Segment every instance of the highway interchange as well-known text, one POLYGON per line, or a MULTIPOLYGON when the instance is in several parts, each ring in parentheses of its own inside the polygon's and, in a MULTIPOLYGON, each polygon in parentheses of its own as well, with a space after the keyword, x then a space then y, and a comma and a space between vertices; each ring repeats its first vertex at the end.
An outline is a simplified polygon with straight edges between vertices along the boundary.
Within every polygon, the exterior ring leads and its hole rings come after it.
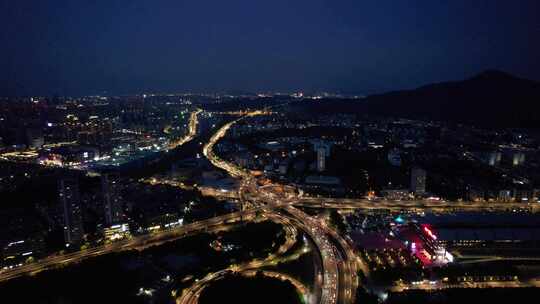
POLYGON ((239 198, 244 201, 242 206, 252 206, 256 208, 269 207, 262 210, 267 217, 280 216, 286 218, 299 230, 308 235, 314 243, 322 259, 322 276, 317 282, 321 290, 319 299, 315 299, 315 303, 353 303, 358 283, 356 275, 358 270, 357 260, 348 243, 344 240, 331 228, 321 221, 292 206, 291 202, 294 198, 271 191, 272 187, 259 187, 256 178, 247 171, 219 158, 212 149, 215 145, 235 123, 247 117, 258 115, 261 112, 253 112, 224 125, 210 139, 203 149, 203 153, 213 165, 226 171, 232 176, 242 180, 239 190, 239 198))
MULTIPOLYGON (((260 187, 257 178, 248 171, 218 157, 213 150, 215 145, 235 123, 245 118, 263 114, 262 110, 246 113, 242 116, 222 126, 203 147, 203 153, 213 165, 226 171, 230 175, 241 180, 237 196, 241 201, 241 211, 196 222, 168 230, 140 236, 71 253, 52 255, 43 259, 11 269, 0 272, 0 282, 81 261, 91 257, 128 250, 140 250, 201 232, 215 232, 228 229, 240 221, 254 221, 261 220, 259 214, 268 219, 284 225, 287 233, 287 240, 277 252, 264 260, 258 260, 239 265, 233 265, 226 269, 209 274, 181 293, 176 300, 179 304, 196 303, 203 289, 211 282, 221 278, 229 272, 237 272, 246 275, 253 274, 256 269, 286 258, 286 253, 292 245, 293 235, 300 231, 310 238, 320 257, 321 264, 319 268, 322 273, 316 280, 316 284, 309 296, 309 303, 354 303, 358 281, 357 272, 366 268, 353 251, 350 241, 344 238, 323 220, 309 215, 297 207, 353 209, 426 210, 450 210, 460 209, 467 210, 523 208, 524 204, 477 203, 473 202, 409 201, 395 201, 356 199, 337 199, 314 197, 302 197, 273 191, 273 187, 260 187)), ((171 144, 171 149, 178 147, 192 140, 197 134, 198 116, 203 110, 197 110, 191 114, 188 134, 183 138, 171 144)), ((289 280, 307 299, 308 289, 302 283, 286 275, 273 272, 263 271, 265 275, 289 280)), ((538 211, 537 205, 525 205, 531 210, 538 211)))

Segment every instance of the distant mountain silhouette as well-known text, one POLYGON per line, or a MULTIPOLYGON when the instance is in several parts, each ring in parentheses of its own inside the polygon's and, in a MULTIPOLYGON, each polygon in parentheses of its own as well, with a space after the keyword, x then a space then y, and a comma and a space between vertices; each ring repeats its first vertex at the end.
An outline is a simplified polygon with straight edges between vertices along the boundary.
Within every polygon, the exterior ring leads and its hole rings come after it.
POLYGON ((369 96, 356 104, 357 110, 363 111, 367 114, 461 122, 474 125, 500 127, 540 127, 540 83, 533 81, 516 77, 501 71, 493 70, 488 70, 466 80, 440 83, 428 85, 412 90, 398 91, 382 94, 369 96))

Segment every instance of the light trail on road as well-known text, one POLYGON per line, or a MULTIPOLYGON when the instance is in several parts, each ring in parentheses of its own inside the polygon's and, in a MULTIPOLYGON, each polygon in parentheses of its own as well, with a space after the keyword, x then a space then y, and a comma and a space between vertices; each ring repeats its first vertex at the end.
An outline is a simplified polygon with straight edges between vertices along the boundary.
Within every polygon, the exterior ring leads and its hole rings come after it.
MULTIPOLYGON (((289 198, 279 198, 278 194, 264 191, 272 191, 258 187, 256 180, 249 172, 221 159, 213 152, 213 148, 218 141, 225 136, 228 130, 239 121, 258 114, 254 112, 230 122, 221 127, 210 139, 203 149, 203 153, 213 165, 226 171, 232 176, 242 180, 238 197, 245 201, 242 205, 269 206, 273 208, 265 210, 267 215, 281 214, 286 217, 300 229, 310 236, 316 245, 322 260, 323 277, 320 286, 322 293, 318 303, 353 303, 358 285, 356 274, 358 270, 357 259, 353 254, 352 250, 342 238, 329 227, 312 218, 299 209, 292 207, 293 203, 289 198), (336 248, 333 243, 339 244, 347 253, 342 257, 338 257, 336 248), (343 284, 338 284, 341 276, 343 284), (279 212, 281 208, 285 213, 279 212), (329 236, 334 240, 330 241, 329 236)), ((199 297, 191 297, 192 300, 199 297)), ((265 187, 272 190, 272 187, 265 187)))
POLYGON ((468 211, 499 210, 528 209, 534 212, 540 212, 540 203, 508 202, 504 203, 496 202, 480 202, 458 201, 439 201, 417 200, 406 201, 382 200, 355 199, 345 198, 323 198, 303 197, 292 203, 297 207, 332 209, 353 209, 376 210, 418 210, 423 211, 428 210, 437 211, 460 210, 468 211))
POLYGON ((46 270, 81 262, 86 259, 115 252, 119 252, 131 250, 143 250, 149 247, 156 246, 195 234, 205 232, 215 232, 229 229, 231 225, 235 225, 241 221, 253 221, 257 219, 256 213, 263 209, 251 209, 244 211, 232 213, 196 222, 169 230, 134 237, 130 239, 102 245, 79 251, 72 253, 53 255, 40 260, 11 269, 0 271, 0 282, 31 274, 35 274, 46 270))
POLYGON ((200 109, 198 109, 190 114, 190 118, 188 126, 188 133, 183 137, 169 144, 168 148, 171 150, 179 147, 191 141, 196 136, 197 132, 198 120, 198 115, 204 110, 200 109))
MULTIPOLYGON (((275 253, 271 254, 263 259, 258 259, 243 263, 239 265, 232 265, 225 269, 207 274, 207 275, 188 288, 183 290, 181 296, 176 299, 176 304, 192 304, 197 303, 201 293, 208 284, 214 281, 222 278, 231 273, 238 273, 242 274, 265 266, 275 265, 279 262, 283 262, 289 260, 282 256, 292 248, 296 241, 297 234, 297 230, 290 222, 287 218, 276 215, 270 215, 269 219, 277 223, 282 224, 286 232, 286 240, 278 249, 275 253)), ((302 295, 307 295, 305 287, 301 291, 302 295)))

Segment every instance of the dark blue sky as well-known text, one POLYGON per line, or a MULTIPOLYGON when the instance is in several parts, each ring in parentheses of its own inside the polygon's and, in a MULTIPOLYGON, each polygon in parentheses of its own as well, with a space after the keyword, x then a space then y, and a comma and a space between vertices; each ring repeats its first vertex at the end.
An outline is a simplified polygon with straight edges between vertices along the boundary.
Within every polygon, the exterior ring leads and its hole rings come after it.
POLYGON ((365 93, 413 87, 430 82, 465 78, 485 69, 500 69, 525 77, 540 80, 540 1, 536 0, 312 0, 170 0, 81 1, 71 0, 0 0, 0 95, 68 95, 93 94, 105 91, 121 94, 148 91, 160 92, 242 90, 324 90, 365 93))

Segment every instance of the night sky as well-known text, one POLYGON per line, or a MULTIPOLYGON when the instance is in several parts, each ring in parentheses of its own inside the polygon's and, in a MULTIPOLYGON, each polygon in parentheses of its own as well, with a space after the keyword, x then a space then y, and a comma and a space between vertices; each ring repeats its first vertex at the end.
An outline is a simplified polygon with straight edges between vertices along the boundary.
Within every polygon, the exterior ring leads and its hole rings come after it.
POLYGON ((82 95, 103 93, 120 94, 148 92, 217 91, 259 91, 322 90, 361 94, 413 87, 432 82, 469 77, 485 69, 501 69, 523 77, 540 80, 540 1, 536 0, 316 0, 170 0, 81 1, 71 0, 0 0, 0 96, 19 95, 82 95))

